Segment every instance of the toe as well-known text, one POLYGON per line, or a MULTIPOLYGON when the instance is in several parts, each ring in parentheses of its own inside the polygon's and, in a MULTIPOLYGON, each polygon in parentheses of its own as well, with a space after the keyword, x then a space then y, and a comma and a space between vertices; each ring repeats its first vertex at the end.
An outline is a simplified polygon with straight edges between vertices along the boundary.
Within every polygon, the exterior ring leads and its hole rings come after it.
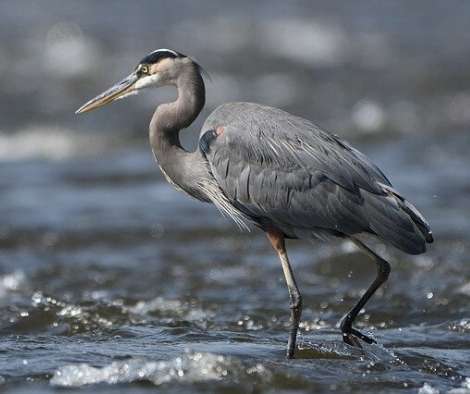
POLYGON ((362 349, 362 346, 357 338, 351 334, 345 333, 343 333, 343 341, 347 344, 353 347, 356 347, 362 349))
POLYGON ((365 342, 369 344, 375 344, 377 343, 376 340, 370 337, 363 334, 359 331, 355 329, 351 329, 351 334, 359 338, 365 342))

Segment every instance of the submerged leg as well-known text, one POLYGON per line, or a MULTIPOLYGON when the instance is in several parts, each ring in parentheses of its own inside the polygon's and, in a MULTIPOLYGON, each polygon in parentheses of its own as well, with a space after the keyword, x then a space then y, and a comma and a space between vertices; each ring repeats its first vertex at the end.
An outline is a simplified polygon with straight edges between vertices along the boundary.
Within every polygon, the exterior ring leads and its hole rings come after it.
POLYGON ((376 278, 358 302, 346 315, 342 320, 339 327, 341 328, 344 342, 352 346, 361 347, 361 346, 357 338, 361 339, 367 343, 376 343, 376 341, 360 332, 352 327, 353 322, 358 314, 367 302, 381 285, 386 281, 390 273, 390 264, 357 239, 350 239, 361 249, 374 259, 377 265, 377 274, 376 278))
POLYGON ((294 277, 292 269, 290 265, 285 246, 284 238, 283 234, 277 231, 272 230, 267 232, 267 235, 273 247, 279 255, 288 289, 290 298, 291 320, 291 326, 287 348, 287 358, 293 358, 296 345, 296 339, 302 311, 302 298, 294 277))

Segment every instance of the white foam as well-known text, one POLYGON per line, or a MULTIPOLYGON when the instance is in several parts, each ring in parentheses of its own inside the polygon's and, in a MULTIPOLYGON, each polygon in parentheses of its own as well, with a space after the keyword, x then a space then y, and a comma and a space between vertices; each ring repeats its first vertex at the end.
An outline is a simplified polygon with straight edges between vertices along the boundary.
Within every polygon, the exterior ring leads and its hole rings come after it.
POLYGON ((113 326, 113 322, 101 316, 97 313, 91 312, 77 305, 69 304, 65 302, 43 294, 40 292, 35 292, 32 296, 32 305, 36 308, 43 308, 47 310, 51 308, 58 308, 56 314, 59 319, 71 320, 75 323, 72 326, 72 331, 80 330, 80 325, 83 325, 89 328, 92 327, 108 328, 113 326))
POLYGON ((456 388, 452 389, 447 392, 449 394, 470 394, 470 379, 468 376, 462 383, 460 388, 456 388))
POLYGON ((50 381, 51 385, 63 387, 79 387, 85 385, 101 383, 113 384, 140 381, 148 381, 156 385, 174 381, 183 382, 198 382, 222 379, 229 374, 228 368, 229 362, 224 356, 207 353, 198 353, 186 352, 183 356, 167 361, 148 361, 140 359, 132 359, 125 361, 116 361, 101 368, 94 367, 88 364, 69 365, 59 368, 54 374, 50 381))
POLYGON ((176 300, 168 300, 161 297, 156 298, 148 301, 140 301, 133 306, 128 308, 129 312, 142 315, 148 314, 154 312, 160 312, 175 315, 187 321, 198 321, 206 319, 212 315, 210 312, 205 311, 199 307, 176 300))
POLYGON ((25 281, 25 274, 21 271, 15 271, 11 273, 1 276, 0 277, 0 297, 4 297, 8 292, 17 291, 24 285, 25 281))
POLYGON ((85 75, 92 71, 96 63, 96 59, 100 57, 100 52, 95 42, 84 36, 82 30, 76 23, 64 22, 59 22, 51 27, 47 33, 45 47, 42 53, 44 66, 54 77, 68 78, 85 75))
POLYGON ((463 318, 458 321, 451 322, 448 324, 448 328, 453 331, 462 332, 469 332, 470 330, 470 318, 466 317, 468 318, 463 318))
POLYGON ((179 311, 182 307, 182 303, 177 300, 166 300, 162 297, 158 297, 154 299, 147 301, 140 301, 129 309, 130 312, 138 314, 146 314, 150 312, 159 311, 179 311))
POLYGON ((378 131, 385 126, 386 119, 386 115, 385 111, 380 104, 374 101, 370 100, 361 100, 354 106, 352 116, 352 120, 355 126, 365 132, 369 132, 370 133, 378 131))
POLYGON ((344 31, 338 25, 317 20, 306 20, 286 18, 281 18, 262 23, 258 27, 263 46, 277 55, 292 59, 308 64, 328 65, 340 63, 344 58, 347 45, 347 37, 344 31))
POLYGON ((65 159, 73 156, 96 153, 105 148, 104 138, 96 135, 75 132, 70 130, 47 126, 24 129, 13 134, 9 134, 0 132, 0 161, 11 160, 18 160, 36 158, 41 158, 55 160, 65 159))
POLYGON ((428 383, 424 383, 424 385, 418 390, 418 394, 439 394, 440 392, 439 390, 433 387, 429 384, 428 383))
POLYGON ((468 282, 464 284, 457 288, 456 292, 461 294, 469 296, 470 294, 470 282, 468 282))

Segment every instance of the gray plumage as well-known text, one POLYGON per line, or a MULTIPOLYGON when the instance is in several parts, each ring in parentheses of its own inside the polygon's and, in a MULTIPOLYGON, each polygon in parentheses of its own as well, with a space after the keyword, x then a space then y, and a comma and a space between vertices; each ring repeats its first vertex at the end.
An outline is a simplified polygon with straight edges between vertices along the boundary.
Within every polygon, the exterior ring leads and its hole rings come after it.
POLYGON ((361 346, 359 339, 370 344, 376 341, 352 327, 355 318, 373 294, 387 280, 391 265, 355 237, 366 232, 408 253, 417 254, 425 251, 427 243, 433 240, 429 225, 421 214, 394 189, 382 171, 368 160, 366 156, 335 135, 322 130, 309 121, 278 109, 246 102, 224 104, 216 109, 203 124, 197 151, 187 152, 180 143, 179 131, 189 126, 199 114, 205 104, 205 90, 201 67, 192 59, 176 51, 160 49, 144 57, 133 73, 120 82, 82 106, 76 113, 89 111, 150 86, 175 85, 179 93, 176 101, 158 106, 152 118, 149 130, 150 143, 161 170, 168 181, 178 189, 202 201, 211 202, 223 213, 235 221, 241 229, 256 225, 265 231, 271 244, 279 256, 289 292, 292 323, 287 348, 287 358, 293 358, 302 309, 302 300, 285 248, 284 238, 348 238, 373 258, 377 266, 377 277, 357 303, 343 318, 340 325, 344 342, 353 346, 361 346))
POLYGON ((397 192, 382 172, 361 153, 336 136, 320 129, 311 122, 278 109, 251 103, 229 103, 219 107, 206 120, 201 133, 199 146, 208 162, 212 174, 223 193, 237 209, 262 227, 275 226, 291 238, 303 238, 351 235, 362 233, 374 234, 405 252, 414 254, 424 252, 426 240, 431 239, 429 227, 422 215, 397 192), (224 131, 219 135, 211 131, 221 126, 224 131))

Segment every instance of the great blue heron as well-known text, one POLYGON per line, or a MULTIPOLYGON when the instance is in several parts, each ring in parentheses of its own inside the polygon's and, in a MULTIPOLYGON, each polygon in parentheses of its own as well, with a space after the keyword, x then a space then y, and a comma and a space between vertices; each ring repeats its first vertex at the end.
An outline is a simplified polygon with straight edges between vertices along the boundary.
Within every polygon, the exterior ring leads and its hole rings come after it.
POLYGON ((391 266, 357 238, 361 234, 372 235, 410 254, 421 254, 433 239, 428 223, 415 207, 396 191, 381 170, 369 161, 366 156, 335 135, 322 130, 309 121, 275 108, 247 102, 235 102, 222 105, 212 112, 203 125, 196 152, 187 152, 179 141, 179 131, 190 126, 205 105, 205 87, 200 66, 190 57, 170 49, 159 49, 145 56, 129 76, 82 106, 76 113, 87 112, 148 87, 175 86, 179 95, 174 102, 159 105, 152 118, 149 129, 150 144, 161 170, 168 181, 178 189, 201 201, 213 203, 224 214, 231 217, 242 229, 254 225, 265 231, 270 242, 279 256, 290 296, 291 328, 287 346, 287 358, 293 357, 302 308, 302 300, 285 248, 285 239, 340 238, 351 240, 375 260, 377 267, 377 277, 357 303, 342 319, 340 325, 344 341, 351 346, 361 347, 359 338, 369 344, 377 342, 352 327, 355 318, 373 294, 387 280, 391 266))

